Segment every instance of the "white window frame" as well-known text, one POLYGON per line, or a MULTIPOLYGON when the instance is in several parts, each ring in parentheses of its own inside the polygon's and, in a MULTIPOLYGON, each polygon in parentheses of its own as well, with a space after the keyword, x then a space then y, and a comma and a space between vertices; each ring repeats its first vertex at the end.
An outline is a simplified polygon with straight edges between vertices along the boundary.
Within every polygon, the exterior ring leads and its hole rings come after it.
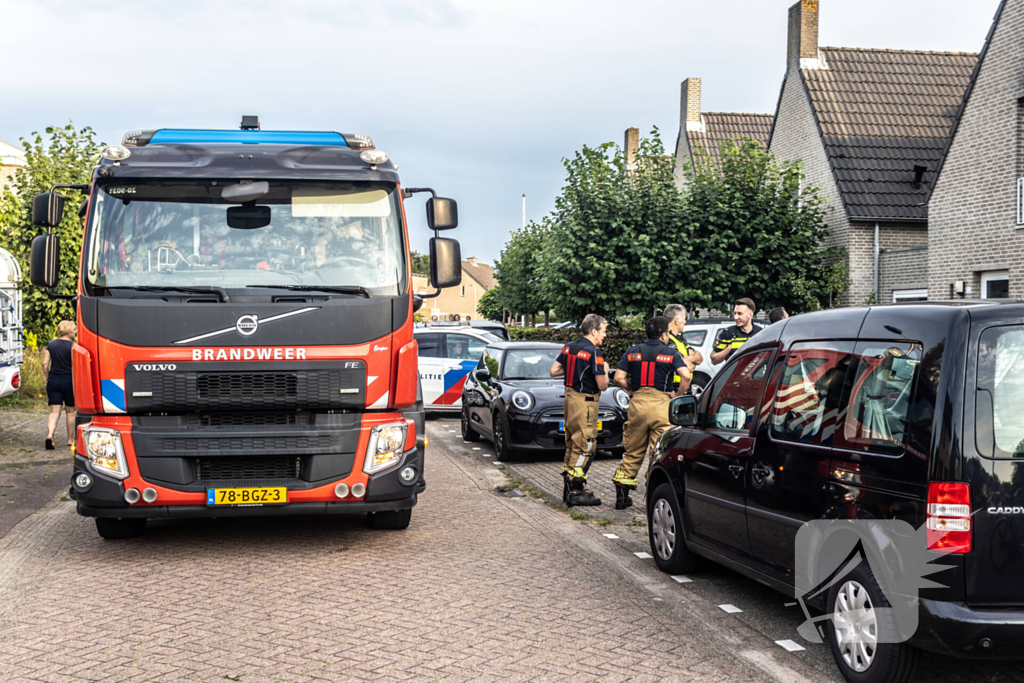
POLYGON ((1024 224, 1024 178, 1018 178, 1016 186, 1016 222, 1018 226, 1024 224))
POLYGON ((927 301, 928 293, 928 289, 906 289, 904 290, 892 290, 893 303, 898 303, 902 300, 911 299, 918 299, 923 298, 927 301))
POLYGON ((1009 273, 1008 269, 1003 271, 995 271, 985 272, 981 274, 981 299, 987 299, 987 284, 990 282, 1004 280, 1009 281, 1009 273))

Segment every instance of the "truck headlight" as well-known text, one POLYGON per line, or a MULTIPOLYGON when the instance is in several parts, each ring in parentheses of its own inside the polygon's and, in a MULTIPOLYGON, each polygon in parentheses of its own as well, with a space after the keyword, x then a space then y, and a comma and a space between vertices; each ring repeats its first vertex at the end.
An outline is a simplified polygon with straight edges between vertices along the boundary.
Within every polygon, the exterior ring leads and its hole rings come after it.
POLYGON ((368 474, 372 474, 396 465, 401 459, 407 434, 407 425, 403 423, 392 423, 372 427, 366 454, 363 471, 368 474))
POLYGON ((82 431, 86 449, 85 454, 93 468, 123 481, 129 475, 120 434, 117 430, 95 427, 91 427, 82 431))
POLYGON ((522 411, 527 412, 534 406, 535 402, 533 395, 525 391, 520 390, 515 392, 512 396, 511 399, 513 406, 522 411))
POLYGON ((614 399, 617 405, 623 410, 627 410, 629 406, 629 398, 628 393, 621 389, 617 389, 614 393, 614 399))

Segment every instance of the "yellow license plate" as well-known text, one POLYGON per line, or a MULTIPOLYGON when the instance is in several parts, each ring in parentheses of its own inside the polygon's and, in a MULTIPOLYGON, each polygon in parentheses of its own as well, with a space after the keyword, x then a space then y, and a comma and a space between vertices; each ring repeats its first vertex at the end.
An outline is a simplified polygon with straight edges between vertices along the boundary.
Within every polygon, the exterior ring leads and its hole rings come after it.
POLYGON ((254 488, 215 488, 207 489, 207 506, 252 506, 282 504, 287 503, 287 487, 256 487, 254 488))

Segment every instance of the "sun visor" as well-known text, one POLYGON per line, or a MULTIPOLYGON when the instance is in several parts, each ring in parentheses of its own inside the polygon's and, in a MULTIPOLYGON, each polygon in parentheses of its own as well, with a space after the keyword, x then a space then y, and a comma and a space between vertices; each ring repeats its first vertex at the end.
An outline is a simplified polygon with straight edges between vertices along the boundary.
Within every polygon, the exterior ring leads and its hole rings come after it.
POLYGON ((342 193, 321 188, 296 188, 292 193, 291 213, 293 217, 338 217, 342 218, 387 217, 392 213, 387 191, 383 190, 372 190, 364 192, 342 193))

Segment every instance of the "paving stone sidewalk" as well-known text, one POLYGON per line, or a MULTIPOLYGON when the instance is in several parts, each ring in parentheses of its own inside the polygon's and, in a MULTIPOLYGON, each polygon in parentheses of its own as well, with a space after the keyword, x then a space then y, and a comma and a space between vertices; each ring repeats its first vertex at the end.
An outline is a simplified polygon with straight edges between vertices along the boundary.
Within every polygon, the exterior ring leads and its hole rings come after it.
MULTIPOLYGON (((72 457, 69 448, 59 446, 53 451, 44 450, 44 442, 47 427, 46 418, 46 406, 33 410, 0 409, 0 539, 26 517, 37 511, 57 494, 69 488, 72 457)), ((54 438, 57 445, 66 443, 67 429, 63 414, 54 438)))

